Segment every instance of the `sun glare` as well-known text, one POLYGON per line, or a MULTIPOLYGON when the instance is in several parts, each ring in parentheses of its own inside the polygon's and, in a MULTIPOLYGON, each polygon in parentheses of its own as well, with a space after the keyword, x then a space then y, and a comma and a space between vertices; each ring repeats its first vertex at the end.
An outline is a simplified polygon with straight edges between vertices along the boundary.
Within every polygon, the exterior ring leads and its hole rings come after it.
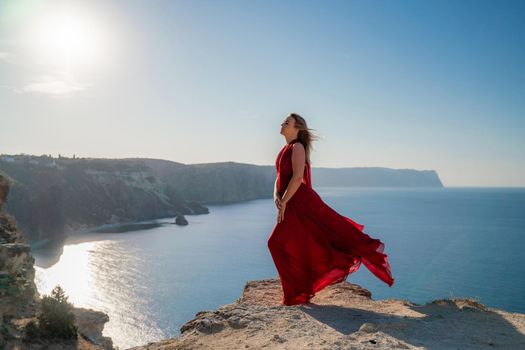
POLYGON ((104 47, 104 38, 100 24, 94 19, 83 13, 78 13, 68 10, 50 14, 43 15, 34 22, 31 26, 31 31, 32 45, 39 62, 43 64, 48 64, 57 66, 61 69, 66 71, 88 65, 96 65, 100 61, 104 47))
POLYGON ((36 283, 40 294, 50 294, 52 289, 57 285, 61 286, 69 297, 69 301, 73 303, 77 306, 86 306, 91 301, 93 292, 90 286, 93 282, 93 271, 91 267, 91 259, 90 252, 94 250, 95 246, 99 242, 88 242, 79 244, 64 246, 64 250, 59 262, 46 270, 35 265, 36 275, 36 283))

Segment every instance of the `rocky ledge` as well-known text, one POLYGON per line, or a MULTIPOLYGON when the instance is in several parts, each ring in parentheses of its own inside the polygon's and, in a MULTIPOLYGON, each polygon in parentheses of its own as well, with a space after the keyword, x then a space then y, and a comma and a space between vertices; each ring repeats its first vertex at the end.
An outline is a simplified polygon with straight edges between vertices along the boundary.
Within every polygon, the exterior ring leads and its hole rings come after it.
POLYGON ((233 303, 224 305, 213 311, 202 311, 197 313, 195 318, 184 324, 178 337, 132 348, 132 350, 149 349, 323 349, 525 349, 525 314, 513 313, 485 306, 472 299, 440 299, 421 305, 397 299, 373 300, 370 292, 360 286, 345 281, 327 287, 316 295, 309 304, 290 306, 280 305, 281 287, 278 279, 248 281, 240 298, 233 303))

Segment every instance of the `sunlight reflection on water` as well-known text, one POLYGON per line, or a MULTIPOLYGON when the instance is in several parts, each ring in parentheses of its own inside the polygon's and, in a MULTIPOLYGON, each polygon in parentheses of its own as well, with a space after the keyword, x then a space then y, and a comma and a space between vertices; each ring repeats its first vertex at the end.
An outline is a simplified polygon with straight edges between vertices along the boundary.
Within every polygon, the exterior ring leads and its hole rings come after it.
POLYGON ((129 250, 125 251, 119 248, 118 242, 107 240, 92 242, 86 242, 64 246, 62 254, 58 263, 46 269, 35 265, 36 275, 35 280, 40 294, 49 294, 54 287, 59 284, 64 289, 69 301, 77 307, 89 308, 107 313, 110 317, 110 322, 106 323, 103 334, 112 337, 114 344, 124 348, 142 343, 144 339, 164 339, 165 335, 154 322, 155 315, 152 315, 148 307, 147 288, 141 283, 144 279, 143 273, 140 256, 129 250), (120 269, 122 265, 127 266, 125 270, 120 269))

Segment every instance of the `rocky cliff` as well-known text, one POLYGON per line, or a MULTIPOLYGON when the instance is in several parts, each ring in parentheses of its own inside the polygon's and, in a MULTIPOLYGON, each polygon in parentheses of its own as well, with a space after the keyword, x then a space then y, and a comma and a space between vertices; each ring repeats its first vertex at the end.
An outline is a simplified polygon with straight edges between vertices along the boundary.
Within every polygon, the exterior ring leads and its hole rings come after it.
POLYGON ((158 180, 152 173, 151 169, 141 161, 104 159, 74 159, 66 158, 54 159, 46 157, 24 157, 20 156, 9 162, 0 161, 0 174, 8 177, 11 183, 11 195, 5 207, 5 211, 15 216, 20 227, 30 242, 51 240, 58 241, 72 232, 108 224, 126 223, 181 215, 204 214, 210 212, 207 208, 196 202, 184 199, 174 186, 158 180))
POLYGON ((22 339, 25 325, 32 320, 36 320, 39 309, 40 296, 36 287, 34 280, 35 275, 34 262, 27 240, 23 232, 17 228, 17 224, 14 217, 3 212, 2 208, 9 194, 10 184, 7 178, 0 175, 0 349, 48 349, 52 348, 61 349, 113 349, 111 338, 101 336, 104 325, 109 319, 107 315, 98 311, 81 308, 74 308, 78 330, 78 340, 73 343, 52 343, 44 341, 36 343, 23 343, 22 339))
POLYGON ((131 350, 190 349, 323 349, 329 350, 358 349, 525 349, 525 315, 489 308, 471 299, 441 299, 422 305, 399 299, 373 300, 369 291, 357 285, 345 281, 325 288, 314 297, 309 304, 290 306, 280 305, 281 287, 278 279, 251 281, 246 284, 241 297, 233 303, 222 306, 215 310, 198 312, 194 318, 181 327, 181 336, 133 348, 131 350))
POLYGON ((35 271, 33 266, 34 260, 30 253, 30 248, 22 232, 17 229, 15 218, 2 212, 1 213, 4 204, 9 192, 9 184, 6 178, 0 176, 0 315, 10 315, 19 312, 23 313, 29 310, 23 310, 33 305, 39 296, 34 281, 35 271))

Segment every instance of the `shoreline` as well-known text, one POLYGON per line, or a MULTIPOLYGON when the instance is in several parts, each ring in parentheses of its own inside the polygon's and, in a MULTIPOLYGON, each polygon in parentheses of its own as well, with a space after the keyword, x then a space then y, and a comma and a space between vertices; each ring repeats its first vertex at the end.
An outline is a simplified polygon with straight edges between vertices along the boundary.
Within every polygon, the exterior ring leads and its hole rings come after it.
POLYGON ((36 250, 36 251, 59 245, 68 241, 69 243, 76 242, 76 239, 85 235, 92 234, 124 233, 138 230, 158 227, 167 224, 173 224, 170 222, 159 222, 160 219, 165 221, 169 219, 174 220, 172 217, 166 217, 157 219, 143 220, 139 221, 105 224, 97 226, 83 227, 79 229, 70 229, 66 230, 64 236, 54 240, 50 239, 44 239, 36 241, 27 241, 32 251, 36 250))

